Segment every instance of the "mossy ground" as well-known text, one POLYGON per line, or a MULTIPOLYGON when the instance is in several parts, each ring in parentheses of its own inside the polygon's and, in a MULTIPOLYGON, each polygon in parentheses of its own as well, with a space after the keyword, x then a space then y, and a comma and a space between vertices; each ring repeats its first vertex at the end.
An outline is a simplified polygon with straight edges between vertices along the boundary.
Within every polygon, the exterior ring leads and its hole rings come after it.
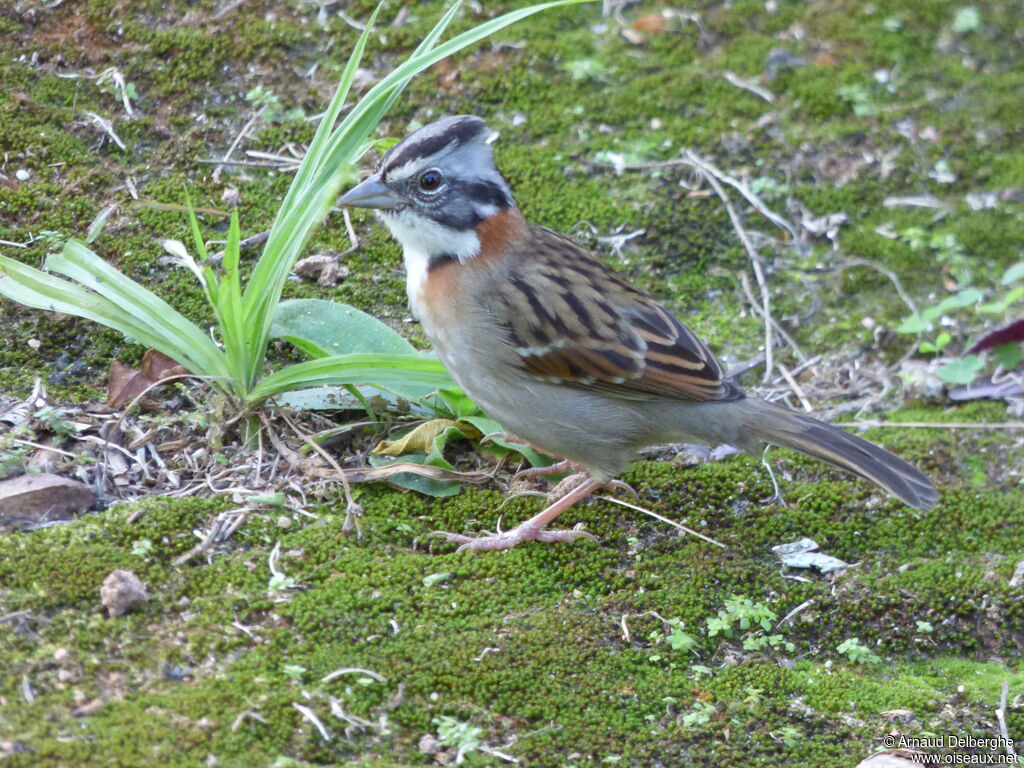
MULTIPOLYGON (((870 434, 938 479, 944 499, 930 514, 912 511, 871 488, 789 454, 775 457, 788 506, 772 503, 770 483, 755 459, 737 458, 697 467, 641 462, 627 478, 651 507, 723 542, 723 551, 603 501, 570 512, 602 540, 570 546, 523 546, 504 554, 455 555, 428 532, 494 527, 501 495, 481 489, 436 502, 378 487, 361 488, 363 538, 342 531, 342 503, 326 502, 281 529, 274 511, 252 515, 227 545, 180 567, 171 564, 229 501, 158 499, 0 541, 0 751, 11 766, 154 765, 425 765, 416 743, 445 714, 483 729, 485 741, 529 766, 678 765, 850 766, 879 746, 889 730, 993 736, 1001 682, 1024 694, 1022 593, 1009 583, 1024 543, 1021 442, 1002 430, 883 430, 870 434), (805 605, 779 632, 794 649, 750 651, 703 630, 733 594, 765 604, 781 617, 805 605), (783 574, 769 547, 804 536, 856 567, 835 579, 783 574), (146 580, 154 598, 140 611, 110 620, 98 604, 98 583, 119 566, 146 580), (697 642, 691 651, 672 650, 653 612, 680 621, 697 642), (277 542, 293 589, 270 591, 269 553, 277 542), (885 663, 853 664, 835 649, 854 636, 885 663), (323 684, 323 675, 350 666, 374 670, 384 682, 353 673, 323 684), (327 742, 293 705, 309 706, 332 734, 327 742), (331 704, 375 725, 355 728, 331 713, 331 704)), ((716 198, 685 195, 679 170, 623 173, 593 162, 600 151, 657 161, 692 146, 738 176, 771 178, 815 215, 844 211, 843 249, 892 268, 921 302, 942 293, 944 276, 929 254, 876 232, 913 226, 957 235, 982 286, 1019 258, 1024 207, 1011 196, 992 210, 971 211, 965 193, 1020 185, 1024 176, 1021 22, 1012 2, 977 2, 978 28, 953 30, 962 3, 831 0, 700 4, 701 25, 670 18, 667 30, 633 45, 595 5, 546 13, 415 81, 381 131, 400 136, 410 122, 455 112, 481 113, 502 131, 496 155, 528 217, 592 244, 618 226, 647 232, 611 262, 739 360, 755 353, 761 326, 746 308, 736 277, 747 261, 716 198), (883 208, 885 197, 933 192, 953 205, 939 222, 931 210, 883 208), (773 105, 725 82, 724 71, 755 79, 772 67, 773 105), (942 184, 932 172, 941 160, 957 178, 942 184)), ((46 231, 79 236, 105 204, 120 205, 95 247, 199 322, 209 317, 192 278, 159 262, 161 239, 188 239, 184 217, 143 203, 179 203, 186 187, 199 205, 217 208, 228 185, 239 189, 243 236, 267 227, 289 177, 252 170, 225 173, 217 184, 203 160, 219 156, 254 112, 244 93, 260 84, 310 113, 321 110, 356 36, 331 12, 321 28, 312 4, 249 2, 216 19, 221 3, 79 1, 56 5, 25 1, 0 8, 0 151, 0 240, 24 243, 46 231), (87 77, 117 66, 137 91, 135 119, 87 77), (86 116, 109 118, 128 149, 114 147, 86 116)), ((895 360, 906 346, 864 326, 893 326, 906 313, 888 281, 866 268, 838 271, 825 241, 806 254, 768 253, 779 315, 810 354, 842 349, 895 360)), ((23 396, 41 374, 60 399, 98 398, 111 358, 133 363, 141 351, 111 332, 0 303, 0 391, 23 396)), ((345 300, 407 329, 399 254, 383 233, 356 217, 364 241, 337 291, 289 283, 288 293, 345 300)), ((417 43, 441 5, 416 2, 406 26, 376 35, 369 65, 380 69, 417 43)), ((1004 421, 1002 405, 978 404, 954 409, 908 407, 894 418, 907 421, 1004 421)), ((245 147, 269 150, 311 136, 308 124, 265 125, 245 147)), ((345 250, 345 231, 333 217, 312 248, 345 250)), ((501 510, 508 521, 525 515, 537 502, 515 499, 501 510)), ((2 252, 37 264, 48 243, 2 252)), ((1024 709, 1009 708, 1010 736, 1024 737, 1024 709)), ((628 20, 662 11, 663 3, 629 6, 628 20)), ((373 4, 355 1, 346 13, 364 19, 373 4)), ((475 753, 471 765, 502 764, 501 758, 475 753)), ((455 28, 483 20, 467 10, 455 28)))

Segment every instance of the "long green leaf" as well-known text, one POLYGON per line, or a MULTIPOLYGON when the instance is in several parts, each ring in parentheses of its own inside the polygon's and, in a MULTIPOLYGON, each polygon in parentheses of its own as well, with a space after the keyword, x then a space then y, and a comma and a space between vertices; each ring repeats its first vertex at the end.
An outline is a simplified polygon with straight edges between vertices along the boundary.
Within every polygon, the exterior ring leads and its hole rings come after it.
POLYGON ((262 378, 249 393, 249 401, 255 403, 272 396, 289 390, 315 386, 371 383, 385 388, 402 385, 413 385, 435 388, 447 388, 456 386, 439 360, 408 355, 351 354, 326 357, 295 364, 262 378))
POLYGON ((218 368, 216 375, 226 374, 223 354, 206 334, 162 299, 126 276, 100 258, 81 242, 73 239, 68 242, 61 253, 51 255, 46 262, 49 269, 72 279, 96 292, 135 317, 137 324, 146 328, 152 336, 177 337, 182 348, 193 350, 189 358, 204 360, 203 369, 218 368))
POLYGON ((93 321, 118 331, 136 342, 155 348, 177 361, 196 374, 223 377, 227 372, 222 353, 207 338, 205 345, 195 348, 167 328, 153 329, 138 321, 136 316, 108 299, 69 281, 59 278, 0 255, 0 267, 8 276, 0 278, 0 294, 29 307, 67 314, 93 321))
POLYGON ((270 322, 286 278, 313 228, 325 213, 323 195, 318 200, 310 200, 311 182, 318 178, 324 163, 325 149, 353 82, 380 8, 379 3, 358 39, 341 77, 337 89, 278 212, 262 254, 251 274, 243 296, 246 319, 257 335, 256 351, 263 351, 269 338, 270 322))

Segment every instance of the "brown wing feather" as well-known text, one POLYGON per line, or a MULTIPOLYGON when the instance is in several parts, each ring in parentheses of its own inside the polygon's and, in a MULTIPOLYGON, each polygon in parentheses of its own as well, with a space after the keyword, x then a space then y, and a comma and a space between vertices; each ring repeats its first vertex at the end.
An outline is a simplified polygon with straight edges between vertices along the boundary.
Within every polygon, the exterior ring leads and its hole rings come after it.
POLYGON ((740 389, 725 379, 723 369, 704 344, 669 312, 566 238, 540 227, 531 227, 531 236, 520 241, 530 246, 514 246, 508 256, 511 272, 507 279, 495 281, 487 297, 494 313, 508 330, 508 342, 516 349, 524 371, 546 381, 598 390, 623 398, 665 397, 694 401, 732 400, 744 397, 740 389))

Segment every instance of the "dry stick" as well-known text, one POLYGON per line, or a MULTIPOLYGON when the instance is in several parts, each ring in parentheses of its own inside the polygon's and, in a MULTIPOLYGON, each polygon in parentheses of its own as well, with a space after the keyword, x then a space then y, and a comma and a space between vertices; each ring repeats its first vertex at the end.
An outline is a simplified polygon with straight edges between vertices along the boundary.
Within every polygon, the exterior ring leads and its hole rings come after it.
POLYGON ((982 422, 891 422, 876 420, 861 420, 852 422, 835 423, 835 426, 846 427, 877 428, 883 427, 902 428, 923 428, 964 429, 1024 429, 1024 422, 994 422, 990 423, 982 422))
POLYGON ((212 179, 214 183, 219 183, 220 175, 225 163, 229 161, 234 151, 255 122, 263 113, 266 107, 263 107, 250 118, 241 130, 236 136, 219 164, 217 165, 212 174, 212 179))
POLYGON ((806 413, 811 413, 814 409, 805 394, 790 371, 780 362, 778 366, 780 372, 790 388, 800 401, 801 405, 806 413))
POLYGON ((619 168, 630 170, 642 170, 659 169, 678 166, 687 166, 696 168, 730 186, 734 187, 760 214, 778 227, 787 231, 795 240, 797 236, 795 228, 788 220, 773 211, 754 193, 744 184, 737 179, 722 171, 690 150, 687 150, 683 157, 660 161, 648 161, 618 164, 602 163, 602 165, 613 165, 619 168))
POLYGON ((857 256, 846 256, 846 264, 840 266, 843 271, 848 267, 853 266, 860 266, 872 269, 886 277, 892 284, 898 295, 908 308, 912 314, 917 314, 918 310, 916 304, 906 291, 905 291, 899 278, 892 270, 882 265, 857 256))
POLYGON ((1014 757, 1016 762, 1016 752, 1013 746, 1013 743, 1009 736, 1008 729, 1005 716, 1008 702, 1008 682, 1004 680, 1001 684, 1001 696, 999 706, 995 713, 998 721, 1000 734, 1002 738, 1004 747, 1008 756, 1014 757))
POLYGON ((774 103, 775 97, 773 93, 755 83, 743 79, 731 71, 726 70, 723 74, 723 78, 731 84, 743 90, 745 90, 755 95, 769 103, 774 103))
MULTIPOLYGON (((792 348, 795 357, 802 362, 795 371, 802 370, 807 364, 807 355, 792 337, 772 316, 769 320, 775 332, 792 348)), ((741 287, 755 314, 763 319, 762 310, 753 294, 747 272, 740 272, 739 276, 741 287)), ((813 358, 815 362, 821 358, 820 357, 813 358)))
POLYGON ((225 514, 235 518, 232 522, 226 535, 221 536, 224 531, 225 513, 218 514, 211 523, 209 529, 203 539, 189 551, 172 561, 173 567, 179 567, 198 555, 210 549, 218 539, 225 540, 237 530, 252 509, 248 507, 242 507, 225 514))
POLYGON ((721 200, 737 234, 746 250, 756 277, 761 295, 761 308, 763 313, 766 363, 763 382, 767 383, 771 380, 774 361, 770 299, 759 253, 744 228, 728 196, 713 172, 696 156, 689 152, 695 166, 705 177, 721 200))
POLYGON ((69 458, 75 459, 79 459, 79 454, 77 454, 60 449, 53 446, 48 446, 43 444, 17 438, 12 438, 12 442, 17 445, 32 447, 41 450, 53 452, 69 458))
POLYGON ((785 624, 791 620, 796 615, 815 603, 815 599, 809 599, 792 610, 788 613, 776 624, 775 629, 776 632, 785 624))
POLYGON ((304 718, 314 725, 320 734, 321 738, 326 742, 331 740, 331 736, 321 720, 317 716, 312 709, 299 703, 293 702, 292 705, 304 718))
POLYGON ((215 21, 219 20, 233 11, 245 3, 247 0, 235 0, 216 12, 211 18, 211 20, 215 21))
POLYGON ((342 208, 343 219, 346 227, 347 234, 350 240, 351 247, 339 255, 339 257, 347 255, 353 252, 359 248, 360 242, 353 225, 350 216, 349 208, 342 208))
POLYGON ((672 520, 650 510, 610 496, 600 496, 596 498, 617 504, 645 514, 672 526, 686 533, 699 538, 723 549, 728 549, 725 545, 711 538, 672 520))
POLYGON ((771 210, 748 186, 732 176, 722 171, 712 164, 695 153, 691 150, 687 150, 683 159, 724 183, 734 188, 764 217, 780 228, 788 232, 795 240, 798 236, 795 227, 785 218, 771 210))

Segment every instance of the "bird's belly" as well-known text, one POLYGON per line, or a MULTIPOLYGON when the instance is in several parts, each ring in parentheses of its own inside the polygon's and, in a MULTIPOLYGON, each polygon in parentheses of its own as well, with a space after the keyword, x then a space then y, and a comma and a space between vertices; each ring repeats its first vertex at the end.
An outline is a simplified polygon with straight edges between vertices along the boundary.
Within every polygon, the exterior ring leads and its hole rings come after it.
POLYGON ((498 422, 502 428, 542 451, 584 466, 598 479, 610 479, 626 469, 641 445, 642 420, 634 405, 564 386, 539 381, 509 365, 501 365, 502 373, 495 376, 493 356, 497 353, 492 348, 487 361, 467 361, 464 354, 447 355, 438 347, 442 360, 463 391, 491 418, 498 422))

